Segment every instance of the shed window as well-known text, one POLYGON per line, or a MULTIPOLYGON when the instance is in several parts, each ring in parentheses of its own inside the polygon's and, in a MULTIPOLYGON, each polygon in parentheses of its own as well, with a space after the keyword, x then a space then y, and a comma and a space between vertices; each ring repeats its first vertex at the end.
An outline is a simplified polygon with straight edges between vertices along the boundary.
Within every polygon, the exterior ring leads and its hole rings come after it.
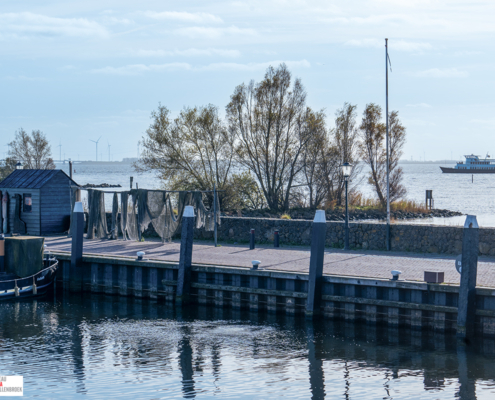
POLYGON ((27 193, 24 193, 23 196, 23 212, 32 212, 32 195, 27 193))

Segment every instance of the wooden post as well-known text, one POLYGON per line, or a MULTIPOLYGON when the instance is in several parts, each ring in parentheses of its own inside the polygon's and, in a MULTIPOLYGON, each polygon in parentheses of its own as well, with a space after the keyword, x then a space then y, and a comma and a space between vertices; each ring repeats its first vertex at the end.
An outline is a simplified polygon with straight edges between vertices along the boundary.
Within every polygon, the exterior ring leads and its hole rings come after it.
POLYGON ((74 232, 72 232, 71 264, 70 275, 70 290, 78 292, 82 291, 83 277, 82 259, 83 247, 84 216, 83 208, 81 202, 76 202, 75 205, 73 214, 74 220, 74 232))
POLYGON ((251 229, 250 232, 250 250, 256 249, 255 248, 255 229, 251 229))
POLYGON ((461 279, 459 291, 457 330, 457 337, 463 339, 471 338, 474 334, 475 311, 477 267, 478 257, 479 235, 479 228, 476 217, 472 215, 468 215, 464 224, 462 250, 462 262, 461 279))
POLYGON ((6 272, 5 271, 5 242, 4 235, 2 234, 0 234, 0 273, 6 272))
POLYGON ((326 219, 324 210, 317 210, 314 219, 312 228, 311 249, 309 274, 308 287, 308 294, 306 306, 306 315, 309 317, 319 313, 320 309, 322 282, 324 255, 324 248, 326 236, 326 219))
POLYGON ((181 240, 180 255, 178 277, 177 282, 176 303, 177 305, 186 304, 190 299, 191 278, 192 262, 193 240, 193 231, 195 219, 194 210, 192 206, 186 206, 183 214, 182 223, 181 240))
POLYGON ((214 215, 214 246, 217 247, 217 203, 217 199, 216 184, 214 183, 213 203, 214 215))

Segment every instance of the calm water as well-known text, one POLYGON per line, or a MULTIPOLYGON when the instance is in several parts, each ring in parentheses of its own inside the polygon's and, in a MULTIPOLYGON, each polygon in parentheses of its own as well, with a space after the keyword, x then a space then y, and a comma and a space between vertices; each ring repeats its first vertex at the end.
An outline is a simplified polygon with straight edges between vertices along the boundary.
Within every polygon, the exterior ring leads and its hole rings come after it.
POLYGON ((165 303, 154 303, 132 299, 97 295, 64 295, 59 292, 56 300, 33 301, 0 304, 0 375, 24 375, 25 398, 58 399, 78 398, 113 399, 227 398, 232 399, 318 398, 355 399, 495 399, 495 341, 480 341, 467 350, 457 346, 452 337, 334 322, 312 323, 299 318, 198 307, 180 312, 165 303))
MULTIPOLYGON (((488 226, 495 227, 495 174, 480 174, 474 176, 474 183, 470 174, 443 174, 438 166, 447 164, 402 164, 404 175, 404 184, 407 189, 407 198, 423 204, 425 200, 425 189, 433 190, 434 204, 436 208, 448 209, 464 213, 477 215, 480 226, 488 226)), ((139 187, 155 189, 163 186, 154 173, 138 174, 134 172, 131 164, 117 163, 90 163, 88 164, 74 164, 74 180, 80 184, 93 183, 100 183, 121 184, 125 190, 129 187, 129 177, 133 176, 139 187)), ((436 218, 428 220, 418 220, 417 223, 432 223, 440 225, 460 225, 464 223, 465 217, 456 217, 452 218, 436 218)), ((372 188, 363 179, 358 189, 368 197, 373 197, 372 188)), ((68 164, 57 164, 63 168, 68 173, 68 164)), ((110 196, 107 203, 111 204, 110 196)))

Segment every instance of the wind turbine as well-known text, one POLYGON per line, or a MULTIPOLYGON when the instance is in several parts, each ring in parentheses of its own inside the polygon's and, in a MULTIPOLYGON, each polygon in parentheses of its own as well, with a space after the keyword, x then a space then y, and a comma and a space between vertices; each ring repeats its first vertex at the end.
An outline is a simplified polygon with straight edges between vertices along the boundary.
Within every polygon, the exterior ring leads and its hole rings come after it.
POLYGON ((96 141, 89 139, 91 141, 95 143, 96 145, 96 161, 98 161, 98 157, 97 156, 98 154, 97 149, 98 143, 101 138, 101 135, 100 138, 96 141))
POLYGON ((109 163, 111 160, 110 157, 111 159, 110 154, 110 150, 111 146, 107 140, 108 148, 108 159, 109 163))

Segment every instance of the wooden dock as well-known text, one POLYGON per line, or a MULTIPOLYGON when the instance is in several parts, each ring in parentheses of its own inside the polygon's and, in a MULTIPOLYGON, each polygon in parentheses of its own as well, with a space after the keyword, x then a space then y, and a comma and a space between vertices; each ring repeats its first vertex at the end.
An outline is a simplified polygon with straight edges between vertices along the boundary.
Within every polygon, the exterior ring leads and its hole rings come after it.
MULTIPOLYGON (((317 313, 326 318, 336 318, 348 321, 363 321, 371 325, 384 324, 391 327, 404 326, 414 330, 431 329, 437 332, 456 332, 459 295, 459 276, 455 270, 453 258, 403 254, 386 255, 369 252, 348 252, 328 250, 325 255, 324 275, 321 282, 320 307, 317 313), (445 270, 447 284, 434 284, 423 282, 423 270, 445 270), (400 280, 391 280, 391 269, 400 269, 403 273, 400 280)), ((194 302, 215 307, 246 308, 254 312, 260 311, 290 314, 304 313, 308 296, 308 284, 309 248, 275 248, 260 247, 251 251, 245 246, 224 246, 216 248, 209 244, 196 244, 194 245, 190 295, 194 302), (262 261, 260 270, 250 268, 253 259, 262 261)), ((59 282, 68 289, 78 280, 83 291, 175 302, 178 275, 179 243, 131 242, 100 240, 85 240, 82 270, 82 276, 75 276, 71 266, 70 243, 67 238, 47 238, 47 246, 61 262, 59 282), (145 260, 137 261, 136 251, 146 251, 145 260)), ((475 329, 478 335, 495 338, 495 282, 492 273, 495 263, 491 260, 482 260, 478 265, 478 278, 485 285, 476 287, 475 329)))
MULTIPOLYGON (((455 256, 359 250, 345 251, 337 249, 327 249, 325 253, 324 274, 329 275, 387 279, 391 278, 391 270, 401 270, 400 280, 415 282, 424 282, 424 271, 440 271, 445 273, 445 283, 459 285, 460 276, 457 272, 454 264, 455 256)), ((193 255, 193 263, 199 264, 241 268, 252 268, 251 260, 261 260, 260 269, 267 271, 281 271, 303 273, 308 273, 310 253, 309 246, 275 248, 265 245, 257 245, 254 250, 249 250, 249 245, 225 245, 215 248, 212 243, 199 241, 194 244, 193 255)), ((144 251, 147 259, 174 262, 179 262, 180 241, 162 244, 159 240, 148 240, 144 242, 99 239, 89 240, 84 239, 84 253, 111 256, 135 257, 137 251, 144 251)), ((495 257, 479 257, 477 286, 495 288, 495 257)), ((54 252, 71 252, 71 239, 66 237, 45 237, 45 244, 54 252)))

